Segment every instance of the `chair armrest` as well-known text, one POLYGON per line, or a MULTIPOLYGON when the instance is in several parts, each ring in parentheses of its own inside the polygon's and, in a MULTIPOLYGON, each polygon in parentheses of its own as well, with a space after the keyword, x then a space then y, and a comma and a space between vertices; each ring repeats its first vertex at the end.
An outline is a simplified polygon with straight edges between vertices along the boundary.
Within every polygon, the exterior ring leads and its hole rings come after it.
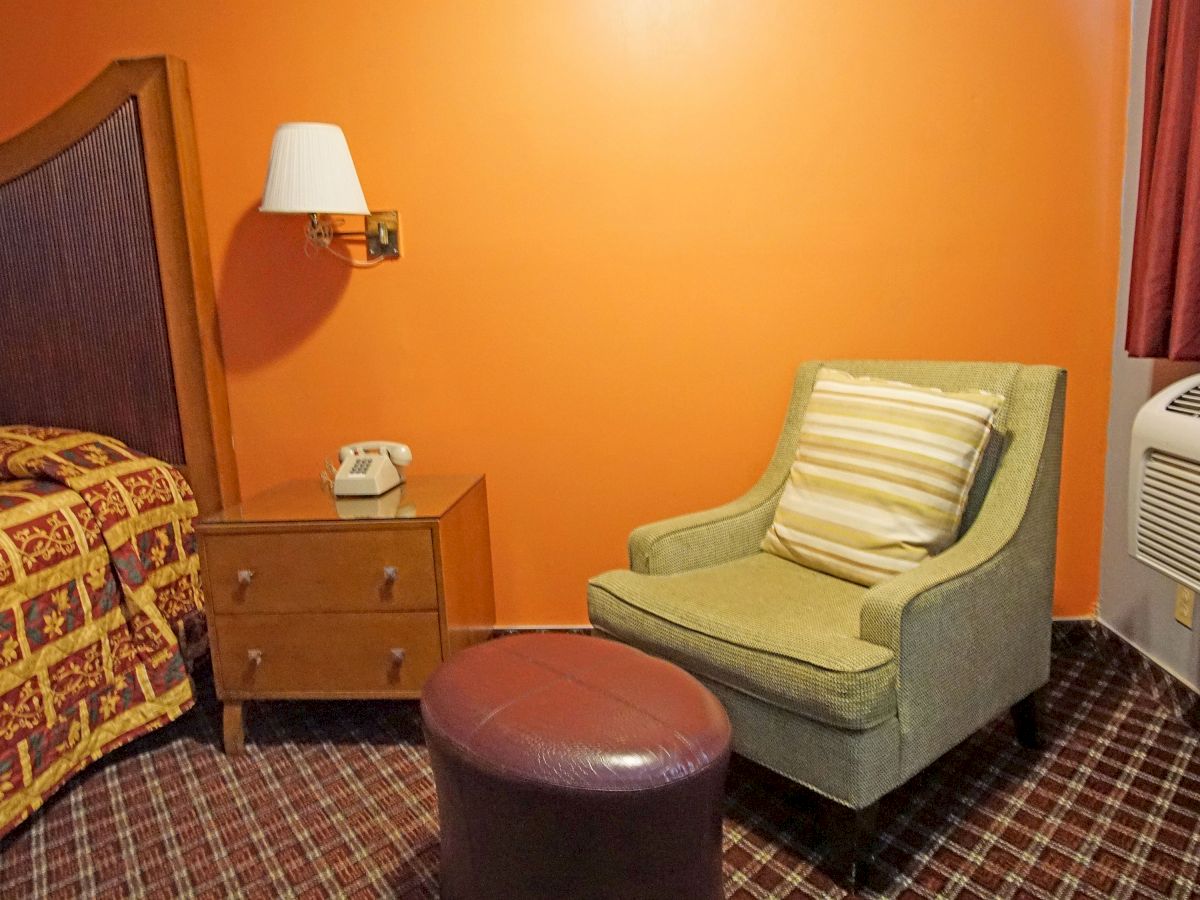
POLYGON ((1055 556, 1054 520, 1042 520, 1024 522, 1012 541, 986 559, 978 547, 957 545, 929 562, 929 570, 921 576, 922 588, 905 592, 899 584, 887 591, 869 590, 864 597, 860 637, 896 651, 898 666, 896 694, 901 733, 901 777, 907 779, 1018 701, 1046 683, 1049 677, 1055 556))
POLYGON ((645 574, 672 574, 726 562, 756 553, 772 520, 783 485, 782 480, 775 491, 761 483, 738 500, 709 510, 680 516, 638 527, 631 533, 628 544, 631 570, 645 574))
MULTIPOLYGON (((1046 564, 1012 545, 1018 528, 1014 528, 1009 540, 997 547, 995 541, 969 540, 965 538, 934 558, 928 560, 915 569, 870 588, 864 595, 860 619, 860 631, 863 639, 888 648, 899 654, 906 643, 904 635, 915 627, 915 618, 927 619, 939 608, 947 620, 946 625, 956 628, 964 624, 955 613, 955 608, 970 600, 972 591, 981 588, 986 596, 1003 585, 989 582, 980 585, 980 573, 986 572, 993 578, 1008 572, 1017 577, 1024 570, 1040 569, 1045 574, 1046 564)), ((1051 546, 1050 559, 1052 575, 1054 554, 1051 546)), ((933 623, 940 631, 943 627, 935 619, 933 623)))

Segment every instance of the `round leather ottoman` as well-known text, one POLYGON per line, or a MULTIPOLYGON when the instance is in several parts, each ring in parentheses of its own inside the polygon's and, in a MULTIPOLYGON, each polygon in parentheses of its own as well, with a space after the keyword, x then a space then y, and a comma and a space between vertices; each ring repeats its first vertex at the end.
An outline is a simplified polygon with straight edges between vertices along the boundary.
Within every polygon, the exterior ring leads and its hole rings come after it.
POLYGON ((454 655, 426 682, 420 706, 437 788, 441 835, 441 889, 444 900, 500 898, 620 898, 624 900, 707 900, 721 897, 721 806, 732 735, 728 719, 717 699, 689 674, 671 664, 607 639, 561 634, 533 634, 492 640, 454 655))

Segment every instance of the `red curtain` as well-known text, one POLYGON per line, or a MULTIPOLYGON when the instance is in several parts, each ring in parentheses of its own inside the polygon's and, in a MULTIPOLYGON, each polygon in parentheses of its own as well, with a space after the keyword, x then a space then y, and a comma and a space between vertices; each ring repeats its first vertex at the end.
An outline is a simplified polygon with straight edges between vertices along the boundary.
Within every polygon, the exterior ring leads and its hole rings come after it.
POLYGON ((1131 356, 1200 360, 1200 96, 1197 92, 1200 63, 1200 0, 1155 0, 1152 8, 1147 58, 1141 164, 1133 255, 1126 348, 1131 356))

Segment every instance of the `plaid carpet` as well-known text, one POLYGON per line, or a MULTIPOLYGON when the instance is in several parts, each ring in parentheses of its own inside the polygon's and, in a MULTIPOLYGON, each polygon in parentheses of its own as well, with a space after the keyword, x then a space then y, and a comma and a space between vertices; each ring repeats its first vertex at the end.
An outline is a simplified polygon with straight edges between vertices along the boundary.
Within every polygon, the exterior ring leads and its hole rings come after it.
MULTIPOLYGON (((438 857, 436 798, 413 703, 282 703, 257 705, 250 711, 248 755, 235 761, 220 752, 217 708, 211 699, 165 732, 149 736, 89 770, 0 845, 0 897, 140 896, 436 897, 438 857)), ((996 721, 883 802, 863 895, 893 897, 1194 897, 1200 868, 1200 736, 1164 705, 1127 656, 1088 638, 1057 647, 1051 685, 1043 698, 1044 752, 1019 749, 1006 718, 996 721)), ((725 871, 728 896, 742 898, 841 897, 844 893, 823 874, 818 805, 810 794, 751 764, 736 760, 729 783, 725 835, 725 871)))

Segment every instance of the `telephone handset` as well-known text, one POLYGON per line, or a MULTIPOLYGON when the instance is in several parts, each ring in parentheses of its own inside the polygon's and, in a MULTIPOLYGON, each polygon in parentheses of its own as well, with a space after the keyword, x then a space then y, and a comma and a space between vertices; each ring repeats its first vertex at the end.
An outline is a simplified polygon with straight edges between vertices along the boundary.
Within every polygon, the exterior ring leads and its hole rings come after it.
POLYGON ((410 448, 404 443, 380 441, 372 441, 349 444, 339 449, 340 466, 334 476, 333 491, 336 496, 379 496, 405 481, 405 467, 413 461, 410 448))

